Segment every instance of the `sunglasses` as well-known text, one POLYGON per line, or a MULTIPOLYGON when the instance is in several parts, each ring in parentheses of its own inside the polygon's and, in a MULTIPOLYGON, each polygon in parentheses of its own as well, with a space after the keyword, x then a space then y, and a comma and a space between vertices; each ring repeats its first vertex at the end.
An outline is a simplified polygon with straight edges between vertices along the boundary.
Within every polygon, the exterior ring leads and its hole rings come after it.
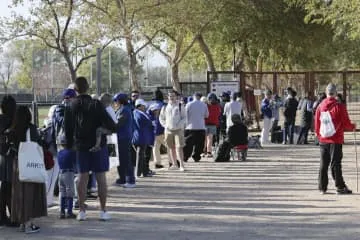
POLYGON ((136 98, 134 97, 139 97, 139 95, 132 95, 131 97, 136 98))

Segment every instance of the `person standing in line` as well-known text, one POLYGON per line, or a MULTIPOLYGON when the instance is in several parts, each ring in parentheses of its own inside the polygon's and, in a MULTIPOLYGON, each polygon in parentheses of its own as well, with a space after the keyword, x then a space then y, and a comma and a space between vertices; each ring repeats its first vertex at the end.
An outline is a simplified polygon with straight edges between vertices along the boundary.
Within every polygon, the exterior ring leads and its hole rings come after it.
POLYGON ((153 145, 155 136, 154 132, 154 128, 152 122, 150 118, 146 112, 147 103, 142 99, 137 99, 135 103, 135 109, 133 112, 133 130, 134 128, 132 142, 136 149, 136 173, 139 178, 140 176, 147 177, 151 177, 153 174, 149 174, 149 170, 146 161, 145 156, 145 152, 148 147, 153 145))
POLYGON ((206 129, 206 141, 205 139, 206 144, 205 145, 207 157, 213 157, 212 154, 213 137, 217 135, 217 129, 220 123, 219 124, 221 113, 221 107, 217 100, 217 96, 213 93, 209 93, 211 94, 208 94, 208 103, 207 105, 209 114, 208 118, 205 119, 206 129))
POLYGON ((270 132, 271 134, 271 142, 274 143, 276 142, 275 136, 275 132, 278 127, 279 119, 279 110, 282 105, 282 103, 281 99, 278 94, 274 94, 276 95, 273 95, 272 114, 272 120, 271 118, 272 123, 270 132))
POLYGON ((47 205, 45 184, 41 183, 23 182, 19 180, 19 172, 18 153, 20 142, 26 141, 26 137, 28 130, 30 133, 30 141, 39 143, 40 137, 36 126, 31 123, 32 117, 29 108, 26 106, 19 106, 17 109, 13 124, 9 134, 9 140, 12 144, 11 150, 14 157, 13 168, 11 212, 11 221, 13 222, 20 223, 20 232, 33 233, 40 231, 40 227, 33 224, 32 219, 47 216, 47 205))
POLYGON ((0 226, 4 225, 9 226, 17 226, 18 223, 11 222, 10 217, 7 216, 7 209, 11 217, 12 184, 12 180, 13 164, 14 159, 9 153, 10 144, 8 143, 7 133, 11 126, 14 120, 17 106, 15 99, 11 95, 7 95, 3 97, 1 104, 0 127, 0 179, 1 183, 0 192, 0 226))
POLYGON ((356 125, 351 122, 345 105, 337 102, 336 97, 336 86, 331 83, 326 88, 326 92, 327 98, 322 101, 318 107, 315 114, 315 131, 320 143, 320 161, 319 180, 318 187, 321 194, 325 194, 327 192, 328 178, 328 168, 330 164, 332 177, 335 181, 336 190, 337 194, 351 194, 352 192, 346 185, 342 173, 342 163, 341 163, 343 155, 342 149, 342 145, 344 142, 344 131, 351 131, 356 129, 356 125), (331 129, 336 131, 326 131, 326 129, 331 129))
POLYGON ((107 113, 102 103, 98 100, 92 99, 90 95, 87 94, 89 87, 87 79, 83 77, 78 77, 75 81, 75 90, 77 91, 78 95, 71 104, 69 114, 65 116, 65 126, 66 140, 69 146, 75 145, 76 153, 77 168, 79 173, 78 192, 79 206, 80 210, 77 218, 80 222, 86 220, 85 204, 85 200, 87 189, 87 185, 90 171, 95 174, 98 185, 98 194, 100 202, 100 220, 106 221, 111 218, 106 209, 107 192, 106 173, 109 169, 109 156, 106 141, 106 136, 103 136, 101 146, 101 150, 96 152, 91 152, 90 149, 96 144, 96 129, 101 126, 106 128, 114 132, 117 130, 114 122, 107 113))
POLYGON ((231 101, 226 103, 224 107, 224 113, 223 113, 226 117, 226 128, 228 132, 229 127, 233 125, 232 119, 232 115, 235 114, 240 114, 238 115, 242 116, 242 103, 241 103, 236 99, 239 97, 239 93, 237 92, 233 92, 231 97, 231 101))
POLYGON ((296 114, 297 110, 298 102, 295 97, 296 93, 292 88, 288 88, 288 94, 287 98, 284 103, 284 115, 285 119, 284 124, 284 129, 283 144, 287 144, 289 139, 289 144, 293 144, 294 133, 295 127, 296 114))
POLYGON ((209 115, 208 109, 206 104, 200 101, 201 97, 202 97, 200 93, 195 93, 193 101, 187 104, 185 108, 186 110, 186 122, 185 135, 184 158, 185 163, 191 156, 195 162, 199 162, 204 148, 205 132, 206 127, 205 126, 205 120, 209 115))
POLYGON ((118 93, 112 98, 115 103, 116 113, 116 117, 118 121, 117 139, 118 139, 119 165, 117 168, 119 178, 116 180, 116 184, 125 188, 133 188, 136 186, 135 179, 134 171, 134 167, 133 163, 131 159, 131 151, 132 147, 131 143, 133 132, 133 117, 131 107, 128 101, 128 95, 124 93, 118 93))
POLYGON ((140 92, 136 90, 133 90, 131 93, 131 99, 129 101, 130 105, 132 108, 133 111, 135 108, 135 104, 136 100, 140 98, 140 92))
POLYGON ((262 130, 261 135, 260 141, 261 145, 268 144, 269 142, 269 134, 271 127, 272 111, 273 107, 272 105, 271 96, 272 94, 270 90, 266 90, 265 93, 265 98, 262 100, 261 105, 261 112, 263 115, 263 125, 264 125, 262 130))
POLYGON ((164 131, 165 131, 164 127, 160 124, 159 117, 161 108, 164 106, 164 98, 163 94, 160 90, 156 90, 158 91, 155 91, 155 98, 152 100, 156 101, 148 108, 152 109, 153 114, 153 118, 155 129, 155 141, 154 146, 152 149, 152 153, 154 161, 155 169, 160 169, 164 167, 161 163, 161 158, 160 149, 162 145, 165 145, 164 136, 164 131))
POLYGON ((312 115, 313 103, 310 91, 308 92, 304 99, 303 97, 302 105, 299 107, 301 112, 301 128, 297 143, 298 144, 308 144, 308 133, 311 128, 313 120, 313 113, 312 115))
POLYGON ((168 93, 168 104, 162 107, 160 114, 159 120, 161 124, 165 129, 165 139, 167 150, 170 154, 171 159, 171 165, 169 168, 170 170, 175 169, 179 169, 177 160, 179 160, 180 167, 180 171, 185 171, 184 164, 184 156, 183 147, 185 146, 184 133, 184 127, 186 119, 186 115, 185 110, 178 100, 177 91, 173 90, 168 93))

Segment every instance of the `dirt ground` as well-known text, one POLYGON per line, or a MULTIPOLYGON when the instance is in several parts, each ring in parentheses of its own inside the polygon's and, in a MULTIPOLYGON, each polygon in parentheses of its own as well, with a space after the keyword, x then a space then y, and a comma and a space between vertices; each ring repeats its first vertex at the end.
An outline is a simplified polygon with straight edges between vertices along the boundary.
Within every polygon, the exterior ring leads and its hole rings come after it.
POLYGON ((0 228, 0 239, 84 239, 91 240, 120 239, 141 239, 148 240, 171 239, 187 240, 236 239, 254 240, 305 239, 347 239, 360 239, 360 196, 356 191, 355 151, 351 141, 344 149, 343 171, 345 180, 350 188, 356 192, 352 195, 336 195, 333 181, 329 181, 329 193, 321 196, 317 190, 317 178, 319 163, 319 148, 312 145, 303 146, 289 145, 269 145, 261 150, 250 150, 247 162, 232 161, 228 163, 214 163, 212 159, 203 159, 198 164, 191 161, 186 165, 186 173, 166 170, 157 171, 157 175, 151 178, 140 178, 135 189, 124 189, 113 185, 116 175, 114 169, 107 175, 110 187, 108 206, 113 219, 108 222, 98 222, 98 201, 89 201, 88 221, 80 222, 73 220, 58 220, 58 208, 54 207, 49 210, 49 217, 36 220, 41 227, 41 233, 29 235, 17 232, 17 229, 0 228))

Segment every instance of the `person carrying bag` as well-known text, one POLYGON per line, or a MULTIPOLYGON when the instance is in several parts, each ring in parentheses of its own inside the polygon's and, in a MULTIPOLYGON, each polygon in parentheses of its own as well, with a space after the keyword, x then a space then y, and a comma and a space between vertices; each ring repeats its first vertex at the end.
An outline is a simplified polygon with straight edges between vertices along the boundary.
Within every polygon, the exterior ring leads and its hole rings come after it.
POLYGON ((27 129, 26 136, 26 142, 20 142, 19 147, 18 154, 19 176, 19 181, 24 182, 45 183, 47 179, 47 174, 44 161, 44 153, 42 147, 36 142, 31 141, 30 136, 30 129, 27 129))

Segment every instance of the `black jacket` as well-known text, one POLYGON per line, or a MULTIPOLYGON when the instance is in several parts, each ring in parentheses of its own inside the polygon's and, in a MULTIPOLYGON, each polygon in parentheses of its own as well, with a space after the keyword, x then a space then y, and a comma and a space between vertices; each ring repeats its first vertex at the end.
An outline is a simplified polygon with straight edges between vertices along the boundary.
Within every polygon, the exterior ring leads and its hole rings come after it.
POLYGON ((296 114, 298 105, 298 101, 294 98, 288 98, 285 100, 284 107, 284 113, 285 121, 295 121, 296 117, 296 114))
POLYGON ((228 131, 228 140, 232 146, 243 145, 247 145, 248 143, 248 130, 246 126, 242 123, 238 124, 236 124, 230 127, 228 131))
MULTIPOLYGON (((77 96, 75 100, 71 103, 69 114, 65 114, 65 130, 66 140, 69 147, 74 145, 75 149, 81 151, 87 151, 96 144, 96 128, 103 127, 113 132, 117 131, 116 130, 116 126, 114 122, 111 118, 107 113, 103 105, 100 101, 92 99, 91 96, 85 94, 77 96)), ((106 138, 104 135, 101 144, 102 147, 106 145, 106 138)))

